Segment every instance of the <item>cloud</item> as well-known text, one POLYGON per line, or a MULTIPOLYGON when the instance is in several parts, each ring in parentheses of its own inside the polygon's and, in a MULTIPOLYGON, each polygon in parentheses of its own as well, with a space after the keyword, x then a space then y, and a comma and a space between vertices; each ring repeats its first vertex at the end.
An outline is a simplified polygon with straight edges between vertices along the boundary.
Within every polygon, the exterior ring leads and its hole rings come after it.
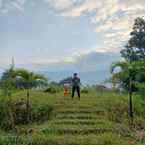
POLYGON ((75 6, 69 10, 62 12, 62 16, 73 17, 78 17, 87 13, 94 11, 95 9, 100 7, 101 5, 101 4, 98 0, 98 2, 95 0, 93 0, 89 1, 91 0, 86 0, 85 2, 80 5, 75 7, 75 6))
POLYGON ((92 15, 88 15, 90 22, 94 27, 94 31, 97 33, 102 33, 104 37, 104 43, 106 47, 111 47, 116 48, 114 47, 119 47, 124 44, 128 40, 130 31, 131 31, 133 23, 135 18, 140 17, 145 15, 145 9, 144 4, 145 6, 145 0, 139 0, 141 1, 135 0, 106 0, 102 1, 94 0, 86 0, 82 1, 76 5, 72 0, 64 0, 65 2, 64 7, 65 5, 65 9, 62 9, 62 5, 61 0, 56 0, 52 2, 51 0, 47 0, 54 6, 55 9, 63 10, 59 12, 60 14, 61 15, 65 17, 76 18, 89 14, 93 14, 92 15), (57 3, 57 7, 55 6, 57 3))
POLYGON ((113 63, 115 61, 121 60, 120 59, 120 54, 116 53, 108 52, 90 52, 90 53, 83 55, 77 58, 76 61, 75 66, 82 71, 87 71, 85 70, 89 71, 104 70, 109 69, 112 62, 113 63), (107 57, 107 62, 106 60, 107 57))
POLYGON ((0 0, 0 9, 2 5, 2 0, 0 0))
POLYGON ((48 3, 54 8, 58 10, 62 10, 70 8, 73 4, 73 1, 71 0, 44 0, 44 2, 48 3))
POLYGON ((40 70, 48 70, 52 71, 57 70, 76 70, 81 72, 96 71, 105 70, 109 70, 110 66, 112 62, 117 61, 121 59, 119 53, 105 52, 99 52, 93 51, 88 53, 79 55, 66 58, 62 60, 55 60, 41 59, 33 60, 33 62, 31 62, 32 66, 31 70, 33 68, 40 70), (106 60, 107 57, 107 62, 106 60))
POLYGON ((25 11, 24 10, 24 6, 27 0, 0 0, 0 13, 4 13, 2 14, 8 13, 8 12, 16 9, 17 10, 21 12, 25 11))
POLYGON ((125 4, 126 7, 130 7, 130 6, 139 4, 140 5, 144 6, 145 5, 145 1, 143 0, 138 0, 140 1, 136 0, 131 0, 125 1, 127 0, 121 0, 123 1, 119 1, 124 4, 125 4))
MULTIPOLYGON (((61 16, 65 18, 78 19, 83 16, 87 15, 87 19, 92 27, 94 28, 94 32, 98 34, 98 36, 101 35, 101 39, 103 40, 103 48, 108 48, 106 49, 99 49, 98 47, 98 51, 119 51, 121 47, 125 45, 125 44, 129 38, 129 34, 132 29, 132 26, 136 17, 143 16, 145 15, 145 0, 92 0, 41 0, 41 2, 43 2, 48 5, 54 10, 61 16)), ((23 13, 25 6, 25 5, 28 0, 0 0, 0 9, 1 13, 6 13, 14 9, 16 9, 23 13)), ((69 58, 68 58, 67 59, 71 61, 73 60, 69 58)))

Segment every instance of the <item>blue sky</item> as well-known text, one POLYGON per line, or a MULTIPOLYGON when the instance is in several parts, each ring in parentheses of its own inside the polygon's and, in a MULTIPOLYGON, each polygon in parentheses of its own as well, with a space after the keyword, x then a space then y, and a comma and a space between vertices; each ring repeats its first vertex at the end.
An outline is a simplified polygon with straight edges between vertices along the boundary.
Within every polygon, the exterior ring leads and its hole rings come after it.
POLYGON ((83 57, 88 55, 92 53, 110 53, 114 54, 119 53, 120 49, 124 46, 129 37, 130 32, 133 24, 134 19, 139 16, 143 16, 145 13, 145 0, 99 0, 0 0, 0 51, 1 49, 0 58, 0 67, 3 68, 7 66, 10 62, 12 57, 16 58, 15 59, 16 66, 24 66, 34 68, 38 68, 42 66, 51 66, 55 64, 57 66, 62 66, 67 64, 71 64, 78 61, 83 57))

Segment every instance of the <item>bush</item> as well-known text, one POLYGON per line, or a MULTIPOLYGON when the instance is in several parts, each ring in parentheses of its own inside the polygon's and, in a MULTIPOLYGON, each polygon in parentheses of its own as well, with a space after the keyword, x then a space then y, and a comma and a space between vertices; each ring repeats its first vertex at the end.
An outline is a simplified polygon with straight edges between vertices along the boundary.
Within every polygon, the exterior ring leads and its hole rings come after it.
MULTIPOLYGON (((41 105, 37 105, 35 103, 34 105, 30 105, 30 121, 31 123, 35 122, 37 123, 45 121, 49 119, 52 111, 54 109, 50 106, 45 104, 41 105)), ((29 123, 27 121, 27 110, 26 106, 25 108, 26 104, 21 104, 23 105, 19 106, 19 109, 17 105, 17 109, 15 111, 15 122, 17 125, 20 124, 25 124, 29 123)))
POLYGON ((136 85, 138 89, 138 92, 141 97, 141 98, 144 102, 145 98, 145 84, 143 83, 137 83, 136 85))
MULTIPOLYGON (((27 119, 27 105, 25 100, 23 99, 20 101, 18 101, 12 104, 14 104, 14 109, 15 117, 14 115, 15 120, 15 124, 18 124, 16 125, 21 124, 27 124, 28 120, 27 119)), ((29 108, 31 108, 31 105, 29 105, 29 108)))
POLYGON ((51 86, 49 87, 45 90, 43 91, 46 93, 57 93, 58 91, 55 87, 51 86))
POLYGON ((14 125, 14 117, 13 119, 14 115, 11 107, 7 101, 0 101, 0 128, 7 131, 8 130, 12 129, 14 125))
POLYGON ((89 92, 90 91, 86 88, 83 88, 81 91, 81 93, 85 93, 88 94, 89 92))
MULTIPOLYGON (((18 125, 28 124, 27 117, 27 109, 26 102, 22 102, 22 101, 10 103, 6 101, 1 101, 0 104, 0 128, 6 131, 13 129, 14 129, 15 126, 18 125)), ((53 109, 52 106, 46 105, 48 104, 39 105, 35 104, 30 106, 30 121, 31 123, 35 122, 37 123, 45 121, 49 119, 53 109)))
POLYGON ((48 104, 44 105, 45 104, 37 106, 32 107, 31 116, 31 121, 34 122, 39 122, 37 123, 45 121, 49 119, 53 110, 52 106, 46 105, 48 104))

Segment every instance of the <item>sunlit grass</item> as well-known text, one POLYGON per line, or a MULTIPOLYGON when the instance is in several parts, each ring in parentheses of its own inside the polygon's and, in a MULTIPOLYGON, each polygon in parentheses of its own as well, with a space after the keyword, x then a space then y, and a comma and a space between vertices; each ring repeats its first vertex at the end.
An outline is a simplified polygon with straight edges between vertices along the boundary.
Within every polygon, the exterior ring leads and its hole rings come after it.
MULTIPOLYGON (((95 90, 91 90, 87 93, 82 93, 80 102, 76 96, 72 101, 71 96, 65 97, 63 95, 63 91, 56 93, 45 93, 40 91, 30 90, 30 98, 32 105, 42 105, 46 104, 52 106, 53 110, 50 118, 44 122, 40 123, 32 123, 28 125, 21 125, 17 126, 19 133, 11 132, 9 134, 5 132, 1 133, 0 144, 3 142, 9 142, 9 145, 15 145, 17 141, 20 144, 27 145, 30 143, 33 145, 95 145, 123 145, 132 144, 136 145, 140 143, 139 142, 136 137, 136 131, 130 127, 129 123, 128 114, 128 96, 125 94, 118 94, 114 92, 105 92, 101 93, 95 90), (9 138, 14 135, 14 137, 18 137, 18 141, 9 138)), ((143 124, 143 119, 145 114, 143 109, 140 106, 140 102, 137 98, 137 96, 134 97, 135 111, 135 123, 139 124, 143 124)), ((13 100, 15 101, 26 97, 26 91, 16 91, 12 96, 13 100)))

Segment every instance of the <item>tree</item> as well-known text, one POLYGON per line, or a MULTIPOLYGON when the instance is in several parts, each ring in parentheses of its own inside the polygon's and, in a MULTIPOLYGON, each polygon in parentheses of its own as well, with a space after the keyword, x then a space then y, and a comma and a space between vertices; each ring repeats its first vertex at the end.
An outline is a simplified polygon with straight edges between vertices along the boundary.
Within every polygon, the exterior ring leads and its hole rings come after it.
POLYGON ((111 73, 114 73, 112 79, 113 81, 114 82, 112 83, 119 84, 129 92, 129 114, 131 118, 133 118, 133 114, 132 101, 133 84, 134 74, 134 69, 133 71, 132 67, 129 63, 125 62, 119 62, 114 64, 113 64, 111 69, 111 73), (116 68, 120 68, 120 71, 116 73, 115 74, 114 72, 116 68))
POLYGON ((12 66, 4 72, 0 80, 0 86, 1 88, 4 92, 4 99, 5 99, 7 103, 6 104, 7 109, 8 113, 7 111, 9 118, 10 122, 9 126, 10 124, 11 128, 14 128, 15 126, 15 124, 13 112, 13 107, 11 97, 12 92, 15 86, 15 76, 14 67, 12 66))
POLYGON ((130 112, 130 117, 133 118, 132 103, 132 93, 138 89, 136 85, 136 84, 141 83, 145 83, 145 19, 140 17, 139 17, 135 19, 135 20, 132 32, 130 34, 130 38, 126 46, 121 52, 122 57, 125 59, 125 60, 126 61, 117 63, 112 66, 111 71, 113 74, 112 78, 113 82, 120 84, 123 88, 129 92, 130 112), (121 70, 119 72, 115 73, 113 73, 114 71, 117 67, 120 67, 121 70))
POLYGON ((133 113, 132 100, 132 96, 133 92, 137 91, 137 87, 136 84, 138 84, 138 83, 143 81, 142 78, 145 78, 145 61, 135 61, 131 63, 126 61, 122 62, 118 62, 112 65, 111 69, 111 73, 113 73, 112 79, 114 84, 119 84, 125 89, 129 92, 129 114, 132 119, 133 119, 133 113), (116 68, 120 68, 120 71, 115 71, 116 68), (141 74, 143 75, 140 75, 141 74))
POLYGON ((42 75, 31 72, 27 71, 29 70, 21 69, 17 69, 19 70, 15 70, 15 78, 21 82, 21 84, 23 84, 24 89, 28 90, 27 91, 27 95, 25 96, 27 96, 26 100, 27 108, 27 122, 29 122, 30 118, 30 88, 31 90, 34 86, 35 87, 40 84, 39 81, 40 83, 40 79, 42 83, 42 81, 47 81, 47 79, 42 75))
POLYGON ((134 75, 135 72, 131 69, 132 67, 129 62, 123 61, 125 62, 117 62, 113 64, 112 63, 111 70, 112 75, 113 73, 112 80, 113 84, 121 85, 119 86, 121 87, 127 91, 129 90, 129 80, 131 76, 133 81, 135 77, 135 73, 134 75), (129 75, 130 74, 132 75, 129 75))
MULTIPOLYGON (((121 62, 116 64, 117 66, 120 65, 124 73, 115 74, 113 77, 113 79, 117 81, 116 78, 120 78, 119 80, 121 85, 124 89, 128 90, 129 86, 129 82, 130 76, 129 76, 127 71, 124 70, 127 70, 132 64, 132 62, 138 62, 135 64, 138 64, 140 68, 141 66, 140 64, 142 60, 144 64, 145 58, 145 22, 144 18, 139 17, 137 18, 136 18, 134 23, 132 32, 130 34, 130 38, 126 46, 121 52, 122 57, 125 59, 125 62, 121 62), (118 77, 116 76, 119 75, 118 77)), ((145 83, 145 77, 143 72, 138 71, 137 74, 137 76, 132 73, 132 79, 137 81, 137 79, 139 83, 145 83), (137 78, 134 78, 135 77, 137 78)))
POLYGON ((63 84, 67 83, 71 84, 72 82, 72 77, 69 77, 65 78, 58 83, 61 85, 65 85, 63 84))
POLYGON ((122 57, 123 57, 128 61, 132 62, 133 61, 145 60, 145 19, 141 17, 139 17, 135 19, 135 24, 134 22, 133 30, 130 34, 131 37, 130 38, 125 48, 121 51, 122 57))
POLYGON ((4 91, 5 96, 10 96, 11 94, 12 89, 14 88, 15 82, 15 73, 13 67, 11 67, 5 71, 2 76, 0 81, 0 85, 1 87, 4 91))

